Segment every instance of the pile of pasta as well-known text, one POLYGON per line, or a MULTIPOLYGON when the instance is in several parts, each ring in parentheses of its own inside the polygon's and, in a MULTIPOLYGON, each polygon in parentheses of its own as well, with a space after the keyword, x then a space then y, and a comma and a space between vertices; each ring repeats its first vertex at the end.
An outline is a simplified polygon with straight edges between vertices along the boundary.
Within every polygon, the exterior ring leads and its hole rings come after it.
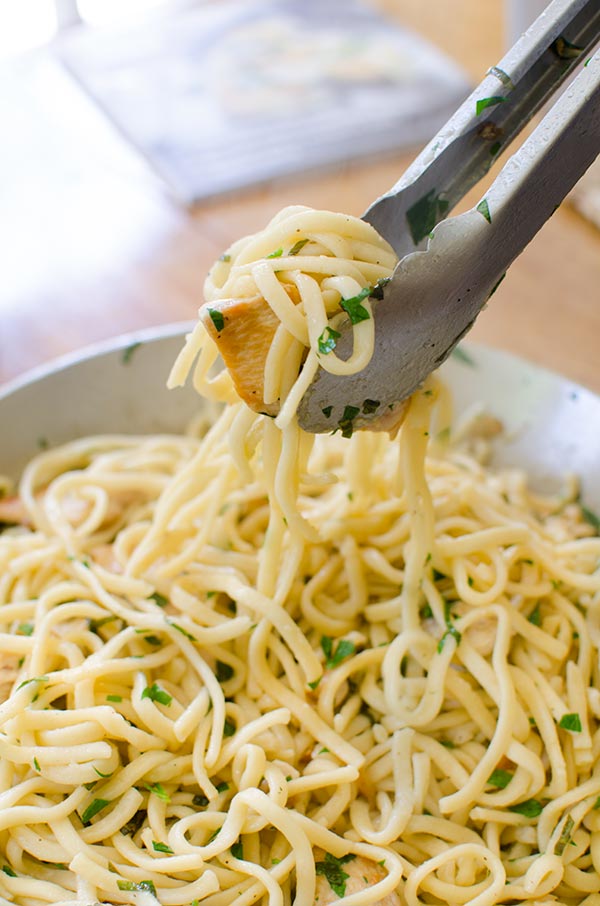
MULTIPOLYGON (((0 904, 107 904, 323 906, 338 900, 345 906, 524 903, 598 906, 600 902, 600 540, 582 516, 573 488, 561 499, 536 497, 519 471, 495 472, 447 435, 445 390, 433 379, 414 395, 398 437, 368 432, 305 438, 288 412, 284 426, 231 400, 215 419, 185 437, 91 437, 40 453, 24 471, 15 503, 24 511, 0 535, 0 904)), ((326 320, 335 317, 348 287, 330 285, 323 259, 352 255, 351 279, 373 284, 360 270, 370 251, 339 224, 293 209, 307 252, 298 266, 326 297, 326 320)), ((279 219, 255 256, 261 275, 266 260, 277 280, 288 280, 295 267, 279 219), (281 277, 266 254, 283 247, 281 277)), ((242 243, 217 265, 221 293, 228 280, 255 280, 242 243)), ((197 382, 223 398, 232 393, 227 377, 209 375, 213 354, 201 353, 197 382)), ((174 380, 184 379, 199 349, 197 334, 183 352, 174 380)), ((319 354, 308 335, 297 364, 319 354)), ((285 378, 288 392, 298 378, 298 367, 285 378)))

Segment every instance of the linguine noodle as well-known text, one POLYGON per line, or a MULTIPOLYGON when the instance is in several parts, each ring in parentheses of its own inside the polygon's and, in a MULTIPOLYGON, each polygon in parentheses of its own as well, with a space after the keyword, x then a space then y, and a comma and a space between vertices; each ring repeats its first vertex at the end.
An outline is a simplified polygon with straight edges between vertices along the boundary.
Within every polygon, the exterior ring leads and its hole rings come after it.
MULTIPOLYGON (((111 904, 323 906, 342 897, 344 906, 525 903, 600 904, 600 544, 570 492, 564 499, 541 499, 529 490, 524 474, 489 470, 467 445, 449 443, 447 393, 435 378, 414 395, 397 439, 368 431, 307 438, 296 425, 294 402, 318 367, 345 368, 334 352, 319 353, 319 337, 342 316, 341 303, 390 274, 394 262, 384 242, 361 220, 306 209, 284 211, 259 235, 237 243, 214 268, 207 282, 207 302, 260 292, 281 322, 268 356, 267 394, 282 403, 276 420, 257 414, 235 400, 230 375, 214 372, 215 348, 195 329, 174 368, 172 383, 183 382, 191 369, 200 392, 229 405, 184 437, 91 437, 39 454, 26 468, 18 489, 23 514, 0 535, 0 904, 111 904), (280 294, 282 282, 299 288, 298 304, 280 294)), ((355 324, 353 362, 359 370, 372 347, 373 318, 355 324)))

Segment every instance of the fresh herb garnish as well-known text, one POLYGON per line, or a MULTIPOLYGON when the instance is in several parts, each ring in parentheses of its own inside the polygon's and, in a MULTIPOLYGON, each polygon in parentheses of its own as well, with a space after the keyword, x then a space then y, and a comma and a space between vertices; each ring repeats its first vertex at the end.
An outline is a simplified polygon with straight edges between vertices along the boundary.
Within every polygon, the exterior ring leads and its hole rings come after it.
POLYGON ((338 428, 341 429, 342 437, 349 438, 353 435, 353 422, 357 415, 359 415, 360 411, 359 407, 350 405, 346 405, 342 417, 338 423, 338 428))
POLYGON ((447 637, 451 636, 455 638, 457 647, 459 645, 462 637, 460 632, 455 628, 451 611, 451 603, 447 601, 444 601, 444 616, 447 629, 439 641, 437 648, 438 653, 442 651, 447 637))
POLYGON ((135 342, 126 348, 125 348, 122 354, 122 365, 128 365, 137 349, 142 345, 141 342, 135 342))
POLYGON ((321 676, 314 681, 308 683, 308 686, 313 690, 315 690, 318 686, 322 678, 321 676))
POLYGON ((36 771, 40 772, 41 768, 38 760, 35 756, 33 759, 33 765, 36 771))
POLYGON ((452 357, 461 362, 461 363, 470 367, 476 367, 476 364, 472 357, 459 346, 456 346, 451 353, 452 357))
POLYGON ((306 238, 297 241, 288 252, 288 256, 294 256, 298 254, 310 240, 306 238))
POLYGON ((582 732, 582 725, 580 715, 577 713, 568 713, 563 715, 559 722, 559 727, 572 732, 582 732))
POLYGON ((569 815, 568 815, 563 826, 560 836, 554 847, 554 854, 560 856, 563 854, 565 848, 570 841, 571 843, 571 836, 574 825, 574 819, 569 815))
POLYGON ((243 843, 238 840, 230 847, 231 855, 236 859, 243 860, 244 857, 243 852, 243 843))
POLYGON ((449 201, 440 198, 435 189, 432 189, 409 208, 406 213, 406 218, 413 241, 417 245, 430 234, 438 222, 447 213, 449 206, 449 201))
POLYGON ((331 406, 324 407, 322 410, 323 415, 324 414, 326 418, 330 417, 332 412, 333 406, 329 405, 331 406))
POLYGON ((528 617, 528 621, 537 627, 541 627, 541 620, 540 603, 538 602, 528 617))
POLYGON ((355 644, 351 640, 341 639, 334 649, 332 637, 327 636, 321 636, 321 646, 326 658, 326 669, 332 669, 339 665, 343 660, 355 652, 356 648, 355 644))
POLYGON ((487 222, 491 224, 492 220, 487 199, 484 198, 476 207, 476 210, 485 218, 487 222))
POLYGON ((205 808, 209 803, 209 799, 203 794, 195 794, 192 800, 192 804, 198 807, 205 808))
POLYGON ((183 635, 188 639, 193 642, 197 641, 196 637, 194 636, 181 626, 173 621, 168 621, 169 625, 171 626, 183 635))
POLYGON ((170 802, 170 797, 164 788, 161 783, 155 783, 153 784, 145 784, 145 788, 151 793, 155 794, 158 798, 165 802, 170 802))
POLYGON ((514 775, 513 773, 502 769, 495 769, 489 777, 487 783, 499 789, 504 789, 511 781, 514 775))
POLYGON ((169 602, 167 598, 161 594, 156 592, 149 596, 148 600, 153 600, 157 606, 161 608, 165 608, 169 602))
POLYGON ((595 529, 596 533, 600 534, 600 517, 590 509, 583 505, 581 505, 581 513, 583 518, 587 522, 595 529))
POLYGON ((234 669, 228 664, 217 659, 216 666, 216 676, 219 683, 225 682, 232 678, 234 674, 234 669))
POLYGON ((370 319, 370 313, 361 303, 371 295, 371 287, 367 286, 356 295, 347 299, 342 299, 340 303, 341 307, 349 316, 352 324, 356 324, 370 319))
POLYGON ((141 697, 143 699, 149 699, 154 702, 157 702, 168 707, 172 701, 172 696, 164 690, 159 687, 155 681, 151 686, 147 686, 143 691, 141 697))
POLYGON ((385 277, 379 279, 373 287, 371 291, 371 297, 379 301, 383 300, 385 286, 391 281, 391 277, 385 277))
POLYGON ((144 880, 137 882, 118 880, 117 883, 119 890, 124 891, 143 891, 151 893, 156 898, 157 895, 155 886, 152 880, 144 880))
POLYGON ((7 876, 11 877, 16 878, 17 876, 16 872, 9 866, 8 865, 4 865, 3 867, 2 865, 2 870, 7 876))
POLYGON ((537 799, 528 799, 523 802, 510 806, 509 807, 509 811, 522 815, 528 818, 534 818, 539 816, 543 810, 544 806, 537 799))
POLYGON ((217 792, 220 793, 227 792, 229 789, 229 784, 226 782, 220 782, 216 787, 217 792))
POLYGON ((599 795, 592 807, 593 810, 600 810, 600 797, 599 795))
POLYGON ((114 614, 110 614, 104 617, 96 619, 88 619, 88 627, 91 632, 98 634, 98 630, 102 627, 110 623, 120 619, 114 614))
POLYGON ((374 413, 378 409, 380 405, 380 400, 364 399, 362 406, 362 411, 365 415, 374 413))
POLYGON ((100 799, 94 799, 87 807, 82 814, 81 819, 84 825, 90 824, 92 818, 108 805, 110 800, 100 799))
POLYGON ((331 888, 338 897, 345 897, 346 887, 346 882, 350 877, 348 873, 343 870, 342 866, 355 858, 355 854, 348 854, 340 858, 336 857, 326 852, 324 861, 315 862, 315 868, 317 875, 323 875, 327 880, 331 888))
POLYGON ((26 623, 20 623, 17 629, 17 634, 27 636, 31 636, 34 630, 34 627, 32 623, 26 623))
POLYGON ((431 606, 427 603, 420 608, 419 615, 421 619, 428 619, 433 617, 433 612, 431 606))
POLYGON ((106 779, 111 777, 113 773, 113 772, 104 773, 94 766, 94 770, 100 778, 106 779))
POLYGON ((283 254, 283 248, 279 248, 266 256, 267 259, 278 258, 282 256, 283 254))
POLYGON ((342 334, 329 326, 327 326, 318 338, 318 350, 321 354, 326 355, 333 351, 336 347, 337 340, 338 340, 342 334))
POLYGON ((478 116, 487 108, 491 106, 495 106, 507 100, 507 98, 502 96, 490 96, 492 97, 483 98, 476 101, 476 116, 478 116))
POLYGON ((155 647, 161 647, 163 643, 161 639, 155 635, 152 634, 144 636, 144 641, 151 645, 155 647))
POLYGON ((224 318, 222 313, 216 309, 208 308, 208 313, 215 328, 217 332, 221 332, 224 328, 225 324, 224 318))
POLYGON ((122 701, 122 696, 115 694, 110 694, 106 696, 107 700, 108 701, 116 703, 121 703, 122 701))
POLYGON ((152 846, 155 851, 167 854, 173 854, 173 849, 166 844, 156 841, 152 840, 152 846))
POLYGON ((224 723, 223 734, 226 738, 233 736, 236 730, 235 726, 229 719, 225 719, 224 723))
POLYGON ((146 818, 146 811, 142 810, 138 810, 127 823, 120 828, 121 834, 126 836, 129 835, 133 836, 142 826, 146 818))
POLYGON ((48 681, 48 676, 44 675, 44 676, 35 677, 25 680, 17 687, 17 691, 29 684, 39 682, 48 681))

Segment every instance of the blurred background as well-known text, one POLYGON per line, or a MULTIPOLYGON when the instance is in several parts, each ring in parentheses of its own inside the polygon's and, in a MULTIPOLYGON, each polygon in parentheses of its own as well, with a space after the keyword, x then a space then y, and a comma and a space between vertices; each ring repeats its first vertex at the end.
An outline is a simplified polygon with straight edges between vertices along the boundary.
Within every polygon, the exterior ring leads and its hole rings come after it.
MULTIPOLYGON (((284 205, 298 203, 357 214, 396 182, 409 162, 544 5, 543 0, 169 0, 0 0, 0 261, 0 384, 51 358, 105 338, 152 325, 194 318, 202 299, 202 282, 211 263, 235 238, 260 228, 284 205)), ((591 174, 571 201, 564 204, 517 262, 470 336, 513 351, 600 390, 597 342, 600 331, 600 181, 591 174)), ((462 207, 473 205, 485 190, 481 186, 462 207)))

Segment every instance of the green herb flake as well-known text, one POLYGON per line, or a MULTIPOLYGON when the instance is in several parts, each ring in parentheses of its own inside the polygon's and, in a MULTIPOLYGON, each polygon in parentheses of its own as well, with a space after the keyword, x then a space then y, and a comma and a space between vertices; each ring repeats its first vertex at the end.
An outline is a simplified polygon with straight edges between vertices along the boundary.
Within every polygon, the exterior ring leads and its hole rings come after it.
POLYGON ((152 880, 144 880, 137 882, 118 880, 117 883, 119 890, 124 891, 132 891, 149 892, 156 898, 157 895, 155 886, 152 880))
POLYGON ((345 896, 346 890, 346 882, 350 876, 343 870, 342 866, 349 861, 355 858, 354 854, 349 854, 340 858, 338 858, 326 852, 324 861, 315 862, 316 873, 325 877, 334 893, 340 898, 345 896))
POLYGON ((520 803, 510 806, 508 810, 514 813, 519 814, 527 818, 533 818, 537 817, 542 813, 544 806, 537 799, 529 799, 520 803))
POLYGON ((208 313, 215 328, 219 334, 224 328, 225 324, 224 316, 218 309, 208 308, 208 313))
POLYGON ((161 594, 156 592, 149 596, 148 600, 153 600, 155 604, 161 608, 165 608, 169 602, 167 598, 161 594))
POLYGON ((330 418, 333 408, 334 407, 330 405, 330 406, 325 407, 322 409, 322 413, 324 414, 326 418, 330 418))
POLYGON ((308 686, 313 690, 315 690, 318 686, 322 678, 323 677, 320 677, 314 681, 308 683, 308 686))
POLYGON ((319 750, 318 754, 320 755, 322 754, 329 753, 330 751, 328 748, 324 747, 323 748, 319 750))
POLYGON ((345 639, 341 639, 338 643, 332 656, 328 658, 326 665, 327 669, 332 669, 339 665, 344 660, 355 652, 356 648, 355 643, 350 640, 345 639))
POLYGON ((113 773, 113 772, 104 773, 94 766, 94 770, 100 778, 106 779, 111 777, 113 773))
POLYGON ((104 626, 110 624, 110 623, 120 619, 114 614, 110 614, 104 617, 96 619, 88 619, 88 626, 89 630, 95 634, 98 634, 98 630, 104 626))
POLYGON ((582 724, 580 716, 578 713, 568 713, 563 715, 559 722, 559 727, 572 732, 582 732, 582 724))
POLYGON ((499 789, 503 789, 507 787, 514 775, 513 773, 502 769, 497 769, 492 772, 487 781, 490 785, 499 789))
POLYGON ((590 524, 595 530, 597 534, 600 534, 600 517, 594 512, 585 506, 583 504, 581 507, 581 514, 584 520, 590 524))
POLYGON ((7 876, 11 877, 16 878, 17 876, 16 872, 9 866, 7 865, 3 865, 2 870, 7 876))
POLYGON ((232 855, 235 859, 244 860, 243 849, 243 843, 239 840, 233 844, 230 849, 232 855))
POLYGON ((91 819, 108 805, 110 801, 100 798, 98 799, 94 799, 87 807, 82 814, 81 819, 84 825, 90 825, 91 819))
POLYGON ((491 106, 495 106, 506 101, 508 98, 501 96, 492 96, 486 98, 478 99, 476 102, 476 116, 478 116, 486 109, 491 106))
POLYGON ((164 843, 152 840, 152 844, 153 850, 159 852, 164 853, 169 855, 174 853, 171 847, 164 843))
POLYGON ((138 810, 127 823, 120 828, 121 834, 125 836, 133 836, 142 826, 146 818, 146 812, 143 810, 138 810))
POLYGON ((342 299, 340 303, 341 307, 349 316, 352 324, 356 324, 370 319, 370 313, 361 303, 371 295, 371 287, 367 286, 361 290, 361 292, 354 296, 347 299, 342 299))
POLYGON ((451 749, 455 749, 456 747, 455 743, 448 739, 442 739, 444 740, 439 740, 440 744, 446 748, 451 749))
POLYGON ((599 795, 592 807, 593 810, 600 810, 600 797, 599 795))
POLYGON ((432 189, 409 208, 406 213, 406 218, 413 242, 417 245, 430 234, 436 225, 448 211, 449 205, 448 201, 440 198, 435 189, 432 189))
POLYGON ((225 682, 231 679, 234 674, 234 670, 232 666, 224 662, 217 660, 216 665, 216 676, 219 683, 225 682))
POLYGON ((29 684, 34 683, 48 681, 49 677, 45 675, 41 676, 35 677, 25 680, 17 687, 17 691, 29 684))
POLYGON ((337 340, 340 338, 341 334, 337 331, 329 326, 327 326, 318 338, 318 349, 319 353, 326 355, 333 351, 336 347, 337 340))
POLYGON ((164 788, 161 783, 155 783, 153 784, 146 784, 145 787, 149 792, 155 795, 164 802, 169 803, 171 798, 164 788))
POLYGON ((459 346, 456 346, 452 351, 451 356, 462 364, 466 365, 470 367, 476 367, 476 364, 473 358, 463 349, 459 346))
POLYGON ((193 642, 197 641, 196 637, 190 633, 184 628, 180 625, 172 621, 168 621, 169 625, 171 626, 183 635, 188 639, 193 642))
POLYGON ((353 422, 357 415, 359 415, 360 411, 359 407, 350 405, 346 405, 342 417, 338 423, 338 428, 341 429, 342 437, 349 438, 353 435, 353 422))
POLYGON ((283 254, 283 248, 279 248, 266 256, 267 259, 280 258, 283 254))
POLYGON ((203 794, 195 794, 192 800, 192 804, 197 807, 202 808, 206 807, 209 803, 209 799, 203 794))
POLYGON ((224 725, 223 732, 224 737, 227 738, 233 736, 236 731, 236 727, 229 719, 225 719, 224 725))
POLYGON ((386 277, 384 278, 380 278, 373 287, 371 291, 371 297, 379 301, 383 300, 384 294, 384 288, 391 282, 391 277, 386 277))
POLYGON ((373 414, 379 408, 380 404, 380 400, 364 399, 362 406, 362 411, 364 415, 373 414))
POLYGON ((485 198, 476 206, 476 210, 484 217, 487 222, 491 224, 492 220, 488 202, 485 198))
POLYGON ((431 606, 427 603, 420 608, 419 615, 421 619, 429 619, 433 617, 433 612, 431 606))
POLYGON ((152 701, 169 707, 172 701, 172 696, 164 690, 159 687, 156 682, 151 686, 147 686, 143 691, 141 697, 143 699, 149 699, 152 701))
POLYGON ((30 636, 33 634, 34 628, 33 624, 28 622, 24 623, 20 623, 17 629, 17 634, 25 636, 30 636))
POLYGON ((155 635, 151 634, 144 637, 144 641, 149 644, 155 647, 161 647, 163 643, 161 639, 155 635))
POLYGON ((288 252, 288 256, 296 256, 304 247, 310 240, 306 238, 297 241, 288 252))
POLYGON ((218 260, 222 262, 229 263, 231 260, 231 255, 227 253, 225 253, 220 256, 218 260))
POLYGON ((568 815, 563 826, 560 836, 554 847, 554 854, 560 856, 563 854, 565 847, 571 842, 571 836, 574 825, 574 819, 569 815, 568 815))
POLYGON ((220 782, 216 787, 217 792, 219 793, 223 793, 228 791, 230 787, 228 783, 226 782, 220 782))
POLYGON ((135 342, 130 345, 124 349, 121 360, 123 365, 128 365, 131 361, 133 356, 136 351, 142 344, 141 342, 135 342))
POLYGON ((110 694, 106 696, 107 701, 109 701, 115 703, 121 703, 122 701, 122 696, 115 694, 110 694))
POLYGON ((538 627, 542 626, 541 625, 541 617, 540 604, 538 601, 532 611, 527 618, 530 623, 538 627))
POLYGON ((33 760, 33 765, 36 771, 39 772, 40 772, 41 768, 38 760, 35 756, 33 760))
POLYGON ((275 865, 280 864, 281 860, 277 858, 272 858, 271 863, 273 865, 275 865))

